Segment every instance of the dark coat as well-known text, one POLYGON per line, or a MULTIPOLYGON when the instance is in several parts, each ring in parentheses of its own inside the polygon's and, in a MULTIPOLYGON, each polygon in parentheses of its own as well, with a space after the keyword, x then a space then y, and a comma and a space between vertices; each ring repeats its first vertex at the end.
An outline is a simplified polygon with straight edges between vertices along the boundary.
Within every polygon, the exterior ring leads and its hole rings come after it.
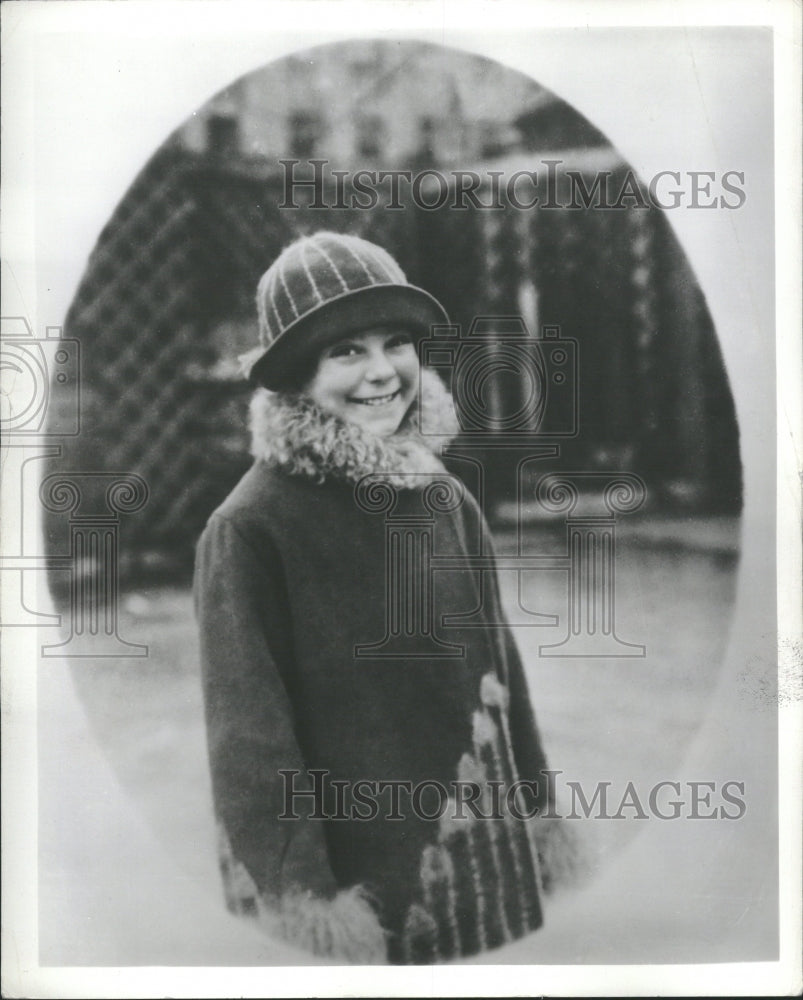
MULTIPOLYGON (((262 391, 255 426, 257 461, 209 521, 197 548, 196 589, 210 762, 229 906, 239 912, 295 913, 292 933, 317 952, 337 953, 337 929, 326 918, 310 931, 297 900, 345 899, 378 918, 391 961, 425 962, 476 952, 537 929, 542 920, 540 889, 550 872, 539 873, 539 840, 555 836, 550 819, 516 820, 489 799, 487 782, 535 781, 523 809, 551 811, 546 765, 517 648, 500 607, 495 573, 453 567, 433 573, 428 618, 418 620, 409 637, 388 610, 389 567, 401 556, 388 554, 391 536, 414 548, 429 545, 437 559, 492 553, 491 539, 474 498, 451 482, 452 504, 425 490, 441 467, 425 444, 411 433, 401 449, 365 456, 363 432, 300 402, 289 402, 262 391), (435 781, 453 796, 457 779, 481 788, 480 815, 506 814, 504 819, 482 819, 450 802, 441 821, 416 816, 408 789, 435 781), (385 496, 359 486, 367 471, 371 483, 393 484, 396 504, 389 510, 377 510, 385 496), (393 820, 390 788, 364 783, 402 781, 393 820), (288 796, 288 790, 310 790, 317 770, 321 797, 288 796), (483 615, 467 624, 450 623, 446 615, 468 615, 480 607, 483 615)), ((430 816, 437 812, 438 800, 432 788, 417 803, 430 816)), ((420 563, 401 580, 421 595, 420 563)), ((428 382, 424 405, 443 390, 428 382)))

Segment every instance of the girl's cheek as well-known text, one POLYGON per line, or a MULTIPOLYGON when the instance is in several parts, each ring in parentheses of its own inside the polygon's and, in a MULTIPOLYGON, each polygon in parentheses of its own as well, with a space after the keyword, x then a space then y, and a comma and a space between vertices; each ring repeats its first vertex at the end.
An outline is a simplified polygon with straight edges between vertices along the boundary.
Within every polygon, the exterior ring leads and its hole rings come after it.
POLYGON ((402 358, 397 370, 404 373, 405 376, 411 379, 417 379, 420 371, 420 365, 418 359, 417 353, 411 345, 410 350, 410 355, 402 358))

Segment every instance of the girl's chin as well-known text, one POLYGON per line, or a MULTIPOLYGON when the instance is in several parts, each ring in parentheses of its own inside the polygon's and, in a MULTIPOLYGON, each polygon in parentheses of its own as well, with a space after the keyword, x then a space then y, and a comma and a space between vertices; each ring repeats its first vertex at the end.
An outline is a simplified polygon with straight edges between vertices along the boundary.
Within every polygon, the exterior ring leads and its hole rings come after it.
POLYGON ((411 403, 400 396, 388 404, 380 407, 374 407, 361 404, 352 404, 349 408, 349 418, 376 436, 385 437, 390 436, 397 431, 411 403))
POLYGON ((361 416, 355 422, 374 435, 381 437, 386 437, 390 436, 396 432, 401 422, 401 415, 395 414, 388 414, 384 415, 375 415, 361 416))

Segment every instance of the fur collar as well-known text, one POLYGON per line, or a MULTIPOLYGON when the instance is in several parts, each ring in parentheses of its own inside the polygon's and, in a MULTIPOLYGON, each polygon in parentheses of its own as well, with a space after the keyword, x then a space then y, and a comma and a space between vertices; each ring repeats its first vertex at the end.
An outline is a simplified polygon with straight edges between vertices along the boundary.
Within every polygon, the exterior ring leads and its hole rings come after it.
POLYGON ((411 473, 416 486, 425 486, 428 477, 443 475, 445 470, 438 456, 442 447, 456 435, 459 429, 451 397, 437 374, 422 368, 420 392, 396 433, 388 438, 377 437, 358 425, 322 410, 305 396, 259 389, 252 399, 250 410, 251 452, 255 458, 281 468, 291 474, 309 478, 320 483, 330 480, 358 483, 365 475, 374 475, 391 485, 401 488, 411 488, 411 473), (422 433, 432 428, 438 428, 438 434, 422 433))

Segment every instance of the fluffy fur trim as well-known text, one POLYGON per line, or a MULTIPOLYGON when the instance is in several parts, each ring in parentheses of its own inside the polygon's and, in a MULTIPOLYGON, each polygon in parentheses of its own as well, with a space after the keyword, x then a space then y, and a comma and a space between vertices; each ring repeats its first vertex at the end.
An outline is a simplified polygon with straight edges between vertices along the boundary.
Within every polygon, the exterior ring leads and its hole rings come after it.
POLYGON ((562 889, 575 887, 590 877, 595 867, 596 854, 586 825, 559 817, 541 817, 529 821, 539 859, 543 889, 548 895, 562 889))
POLYGON ((438 456, 440 449, 456 435, 459 429, 451 397, 437 374, 422 368, 419 394, 395 435, 387 438, 378 437, 356 424, 324 411, 304 395, 257 390, 251 402, 252 453, 254 457, 279 467, 292 474, 322 482, 332 479, 356 483, 367 475, 374 475, 398 488, 425 485, 429 477, 443 475, 445 471, 438 456))
POLYGON ((319 956, 355 964, 387 964, 387 950, 386 935, 364 889, 356 886, 339 892, 331 899, 316 897, 308 892, 287 893, 272 906, 259 900, 259 922, 267 933, 301 949, 319 956))

